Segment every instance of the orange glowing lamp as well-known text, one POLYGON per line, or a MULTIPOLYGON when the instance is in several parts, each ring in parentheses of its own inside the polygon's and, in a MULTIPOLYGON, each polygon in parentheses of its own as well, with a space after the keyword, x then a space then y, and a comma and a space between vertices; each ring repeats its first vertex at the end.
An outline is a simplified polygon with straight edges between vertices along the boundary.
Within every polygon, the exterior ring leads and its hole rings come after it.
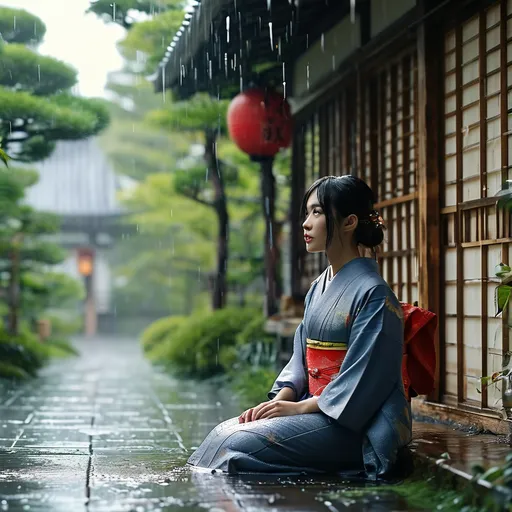
POLYGON ((93 254, 91 250, 85 249, 78 249, 78 270, 81 275, 86 277, 92 275, 93 271, 93 254))

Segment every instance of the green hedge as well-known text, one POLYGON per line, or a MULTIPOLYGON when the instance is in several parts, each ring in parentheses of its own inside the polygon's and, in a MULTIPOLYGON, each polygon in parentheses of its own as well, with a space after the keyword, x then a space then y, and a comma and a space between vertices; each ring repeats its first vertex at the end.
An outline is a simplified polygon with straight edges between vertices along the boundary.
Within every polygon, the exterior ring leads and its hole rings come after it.
POLYGON ((14 337, 4 331, 0 331, 0 378, 21 379, 35 376, 40 368, 52 357, 64 357, 77 354, 76 350, 65 340, 59 339, 48 339, 41 343, 35 334, 25 331, 14 337))
POLYGON ((152 324, 143 335, 143 339, 148 339, 148 331, 153 329, 157 332, 162 329, 158 334, 161 338, 160 343, 153 346, 148 353, 148 357, 155 363, 174 366, 175 370, 201 378, 207 377, 224 372, 229 368, 231 358, 227 355, 236 344, 238 335, 244 328, 258 313, 254 310, 234 308, 227 308, 210 313, 196 313, 186 318, 178 327, 168 319, 170 329, 163 335, 164 327, 160 321, 159 325, 152 324))
POLYGON ((158 320, 154 322, 143 332, 141 341, 145 352, 150 352, 165 341, 168 340, 172 340, 175 333, 185 322, 188 318, 181 316, 170 316, 158 320))
POLYGON ((142 344, 147 356, 153 363, 169 367, 175 372, 182 373, 198 378, 207 378, 218 375, 224 374, 241 400, 243 406, 249 406, 267 399, 266 395, 275 378, 275 338, 264 331, 265 318, 259 309, 229 307, 215 312, 199 312, 187 317, 172 316, 160 319, 149 326, 142 335, 142 344))

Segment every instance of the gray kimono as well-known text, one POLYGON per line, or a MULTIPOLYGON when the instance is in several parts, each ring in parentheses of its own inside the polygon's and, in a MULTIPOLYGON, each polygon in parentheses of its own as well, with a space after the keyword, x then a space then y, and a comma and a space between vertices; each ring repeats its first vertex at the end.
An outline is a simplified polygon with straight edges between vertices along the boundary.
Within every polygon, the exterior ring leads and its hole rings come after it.
POLYGON ((289 362, 279 375, 269 395, 271 399, 283 386, 294 388, 297 396, 308 398, 308 382, 305 364, 306 338, 343 343, 348 343, 348 350, 339 374, 323 391, 318 400, 318 404, 322 412, 350 430, 364 434, 363 445, 363 457, 365 468, 368 474, 382 475, 388 472, 395 462, 398 450, 410 443, 412 430, 410 405, 404 394, 401 370, 403 349, 403 325, 401 307, 396 297, 380 275, 376 261, 366 258, 358 258, 350 262, 339 271, 327 288, 328 272, 324 272, 313 284, 306 298, 306 308, 303 321, 296 331, 293 354, 289 362))
POLYGON ((400 304, 391 290, 379 274, 376 262, 367 258, 357 258, 345 265, 329 283, 327 270, 314 282, 307 296, 304 318, 295 334, 293 356, 277 378, 269 394, 270 400, 284 387, 293 388, 299 400, 310 398, 306 357, 306 339, 347 346, 346 354, 339 372, 333 376, 318 398, 319 413, 280 417, 239 424, 237 419, 228 420, 215 428, 188 461, 191 465, 237 473, 255 472, 286 473, 364 472, 369 477, 386 476, 395 464, 399 449, 407 445, 411 439, 411 411, 403 389, 401 369, 403 348, 403 322, 400 304))

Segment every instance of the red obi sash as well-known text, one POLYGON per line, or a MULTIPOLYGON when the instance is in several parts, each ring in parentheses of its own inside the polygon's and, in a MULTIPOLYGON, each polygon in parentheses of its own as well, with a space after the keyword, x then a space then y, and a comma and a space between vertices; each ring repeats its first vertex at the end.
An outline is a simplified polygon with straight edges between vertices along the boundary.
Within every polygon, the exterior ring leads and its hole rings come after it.
POLYGON ((309 392, 314 396, 319 396, 323 390, 339 372, 342 363, 346 355, 347 347, 346 343, 332 342, 326 342, 308 339, 307 340, 306 356, 309 379, 309 392))
MULTIPOLYGON (((435 342, 435 333, 437 326, 437 318, 435 314, 421 308, 405 303, 401 303, 404 320, 404 353, 402 361, 402 375, 406 396, 408 400, 419 394, 428 394, 434 389, 435 369, 436 365, 435 342)), ((338 342, 329 342, 307 339, 306 357, 309 380, 309 393, 314 396, 320 396, 323 390, 338 374, 347 352, 347 344, 338 342)))

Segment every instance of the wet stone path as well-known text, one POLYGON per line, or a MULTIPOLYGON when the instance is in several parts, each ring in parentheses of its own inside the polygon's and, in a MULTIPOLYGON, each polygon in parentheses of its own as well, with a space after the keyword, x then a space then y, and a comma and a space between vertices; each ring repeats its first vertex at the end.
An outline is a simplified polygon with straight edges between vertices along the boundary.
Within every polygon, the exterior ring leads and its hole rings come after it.
POLYGON ((227 393, 208 385, 179 381, 155 370, 144 360, 136 341, 117 339, 94 339, 77 342, 81 357, 53 363, 38 379, 15 386, 0 383, 0 511, 142 511, 149 510, 231 512, 281 511, 410 510, 398 496, 386 494, 364 498, 330 497, 329 493, 343 489, 343 483, 305 479, 239 479, 191 471, 183 466, 189 454, 218 422, 240 413, 236 403, 227 393))

